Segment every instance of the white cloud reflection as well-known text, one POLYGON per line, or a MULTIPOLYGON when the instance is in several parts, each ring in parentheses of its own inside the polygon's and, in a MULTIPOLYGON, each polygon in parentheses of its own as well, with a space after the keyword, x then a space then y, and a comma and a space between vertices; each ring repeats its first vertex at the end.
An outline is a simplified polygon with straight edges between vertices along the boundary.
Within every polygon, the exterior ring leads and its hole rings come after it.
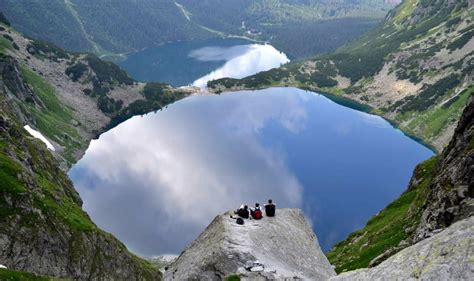
POLYGON ((167 253, 177 253, 198 235, 214 216, 226 210, 232 209, 244 202, 250 204, 272 198, 282 206, 301 207, 302 187, 295 176, 288 169, 285 163, 285 153, 277 148, 267 147, 259 141, 259 133, 268 123, 274 121, 295 134, 304 127, 306 116, 300 95, 285 95, 268 102, 265 95, 248 93, 248 98, 242 99, 239 94, 225 95, 218 97, 194 97, 181 101, 179 105, 174 105, 162 112, 134 118, 101 136, 99 140, 92 142, 85 156, 73 169, 71 176, 84 201, 84 208, 98 225, 116 235, 133 250, 141 254, 152 255, 167 253))
POLYGON ((208 81, 225 77, 240 78, 254 74, 258 72, 268 70, 279 66, 290 61, 284 53, 279 51, 272 46, 267 44, 263 45, 255 44, 251 45, 237 46, 227 48, 217 47, 207 47, 196 50, 190 53, 190 56, 201 61, 208 61, 225 60, 226 62, 223 66, 196 80, 193 84, 194 86, 205 87, 208 81))

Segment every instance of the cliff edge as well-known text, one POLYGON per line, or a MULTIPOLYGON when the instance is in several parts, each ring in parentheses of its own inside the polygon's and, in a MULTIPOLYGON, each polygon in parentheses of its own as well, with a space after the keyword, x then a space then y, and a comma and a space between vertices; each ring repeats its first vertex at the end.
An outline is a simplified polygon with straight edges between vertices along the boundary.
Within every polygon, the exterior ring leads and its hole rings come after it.
POLYGON ((183 252, 173 264, 165 271, 165 280, 221 280, 227 276, 236 273, 240 275, 242 279, 301 279, 322 280, 334 276, 335 272, 321 250, 316 236, 300 210, 294 209, 279 209, 275 217, 265 217, 261 220, 245 220, 245 225, 238 225, 230 212, 217 216, 198 238, 188 247, 183 252))

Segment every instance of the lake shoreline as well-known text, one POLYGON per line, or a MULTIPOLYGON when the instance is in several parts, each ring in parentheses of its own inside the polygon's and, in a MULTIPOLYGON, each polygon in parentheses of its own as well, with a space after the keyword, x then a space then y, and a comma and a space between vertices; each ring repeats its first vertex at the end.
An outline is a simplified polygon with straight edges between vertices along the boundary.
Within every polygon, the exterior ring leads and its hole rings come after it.
POLYGON ((316 94, 320 94, 325 96, 331 100, 341 105, 363 112, 372 114, 378 116, 382 118, 388 122, 395 128, 399 130, 406 136, 421 144, 432 151, 434 154, 438 154, 441 152, 423 139, 405 130, 394 120, 392 120, 378 113, 376 109, 366 104, 363 104, 355 100, 339 95, 325 91, 320 91, 307 86, 288 85, 271 85, 262 87, 258 87, 250 89, 246 88, 228 88, 221 90, 215 90, 207 88, 206 89, 209 93, 213 93, 218 94, 229 92, 230 93, 234 92, 247 91, 257 91, 272 88, 293 88, 311 92, 316 94))

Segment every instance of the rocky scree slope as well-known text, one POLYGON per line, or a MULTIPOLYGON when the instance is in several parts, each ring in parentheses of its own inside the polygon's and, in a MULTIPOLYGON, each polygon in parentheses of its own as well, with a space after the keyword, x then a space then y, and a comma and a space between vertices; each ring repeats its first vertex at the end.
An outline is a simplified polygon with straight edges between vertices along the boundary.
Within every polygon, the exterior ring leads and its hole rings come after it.
POLYGON ((68 53, 50 44, 26 38, 11 28, 6 20, 0 16, 0 107, 0 263, 10 269, 50 276, 83 280, 157 280, 161 278, 160 272, 149 263, 129 253, 125 246, 111 235, 99 229, 81 208, 82 202, 72 183, 65 172, 70 164, 80 158, 92 138, 132 116, 159 109, 176 100, 189 95, 190 91, 173 89, 167 85, 158 83, 139 83, 131 79, 117 66, 100 60, 92 55, 68 53), (42 142, 30 136, 22 126, 29 125, 38 130, 53 144, 55 151, 49 151, 42 142))
POLYGON ((474 95, 471 95, 450 143, 441 154, 420 164, 416 168, 406 191, 383 210, 369 220, 364 228, 349 235, 347 239, 335 245, 327 254, 330 261, 336 268, 336 272, 341 272, 366 267, 373 267, 403 249, 415 243, 435 234, 459 220, 472 217, 474 213, 474 172, 473 168, 474 150, 474 95))
POLYGON ((0 45, 1 63, 0 72, 5 85, 3 93, 8 101, 13 104, 16 115, 24 125, 29 125, 43 134, 53 145, 58 156, 63 159, 63 168, 65 169, 82 157, 91 140, 112 127, 135 115, 144 114, 161 108, 192 93, 193 89, 175 89, 163 83, 144 83, 136 82, 117 66, 109 62, 105 62, 90 54, 71 54, 48 43, 28 39, 4 23, 0 25, 0 45))
POLYGON ((216 92, 227 90, 257 89, 273 86, 293 86, 314 91, 327 93, 333 96, 346 98, 371 107, 373 112, 390 120, 407 133, 422 140, 439 151, 449 142, 466 101, 473 91, 474 27, 474 0, 405 0, 389 13, 384 22, 355 41, 331 54, 321 55, 311 59, 288 64, 284 66, 241 79, 221 79, 207 83, 209 88, 216 92))
POLYGON ((417 279, 426 280, 472 280, 474 277, 474 216, 455 223, 443 231, 404 250, 391 257, 376 267, 368 269, 361 269, 341 274, 336 277, 330 278, 331 281, 354 280, 413 280, 417 279))
POLYGON ((183 252, 178 258, 165 272, 165 280, 221 280, 234 273, 240 274, 242 278, 279 280, 289 278, 316 280, 322 280, 335 275, 334 270, 320 249, 316 236, 300 210, 292 209, 279 209, 275 217, 265 217, 261 220, 245 220, 245 225, 238 225, 230 212, 217 216, 198 238, 189 246, 183 252), (246 265, 257 261, 264 266, 263 271, 253 272, 245 270, 246 265))

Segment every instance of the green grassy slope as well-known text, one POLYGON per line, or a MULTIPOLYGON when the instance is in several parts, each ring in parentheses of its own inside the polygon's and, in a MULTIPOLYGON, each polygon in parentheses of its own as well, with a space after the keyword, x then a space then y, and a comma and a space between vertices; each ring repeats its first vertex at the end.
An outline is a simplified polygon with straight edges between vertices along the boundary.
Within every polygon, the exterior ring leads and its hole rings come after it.
POLYGON ((40 76, 23 65, 21 69, 22 76, 24 80, 41 100, 45 107, 43 108, 37 108, 33 103, 17 103, 26 112, 30 112, 36 121, 36 127, 45 135, 66 148, 62 155, 71 163, 75 161, 74 152, 82 147, 87 145, 87 142, 81 139, 73 123, 74 118, 72 109, 58 100, 56 90, 40 76), (60 137, 65 135, 69 137, 60 137))
POLYGON ((56 281, 67 280, 65 279, 55 278, 51 277, 47 277, 36 275, 31 273, 12 270, 6 269, 0 269, 0 280, 11 281, 56 281))

